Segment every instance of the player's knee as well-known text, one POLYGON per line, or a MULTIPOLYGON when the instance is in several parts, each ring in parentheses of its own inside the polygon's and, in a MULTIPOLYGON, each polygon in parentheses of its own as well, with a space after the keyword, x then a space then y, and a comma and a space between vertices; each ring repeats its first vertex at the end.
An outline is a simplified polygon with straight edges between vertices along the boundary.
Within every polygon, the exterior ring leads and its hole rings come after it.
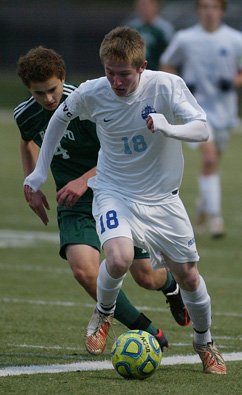
POLYGON ((217 162, 216 158, 212 156, 209 156, 205 158, 202 165, 203 174, 209 175, 212 174, 216 173, 217 169, 217 162))
POLYGON ((190 273, 187 277, 183 279, 183 286, 182 288, 187 290, 191 292, 192 292, 196 291, 199 285, 199 277, 194 274, 190 273))
POLYGON ((111 276, 118 277, 120 277, 126 273, 131 265, 133 259, 133 255, 127 251, 124 251, 118 250, 116 251, 112 251, 112 253, 109 253, 107 257, 106 258, 106 264, 109 270, 111 276))
POLYGON ((179 280, 179 284, 182 289, 192 292, 196 291, 199 285, 200 281, 200 279, 199 274, 197 270, 188 270, 190 271, 186 271, 181 275, 180 273, 179 280))
POLYGON ((82 286, 87 287, 85 286, 94 283, 96 283, 98 273, 95 273, 95 271, 90 271, 85 269, 80 266, 76 265, 71 265, 72 270, 74 278, 82 285, 82 286))

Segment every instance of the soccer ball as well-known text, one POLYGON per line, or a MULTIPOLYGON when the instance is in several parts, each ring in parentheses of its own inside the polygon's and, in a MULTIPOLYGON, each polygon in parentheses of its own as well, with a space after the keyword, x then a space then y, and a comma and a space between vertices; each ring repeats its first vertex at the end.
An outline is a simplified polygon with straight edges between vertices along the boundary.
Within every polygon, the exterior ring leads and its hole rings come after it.
POLYGON ((162 356, 162 351, 156 338, 147 332, 142 330, 131 330, 120 335, 112 346, 111 355, 111 360, 114 367, 119 374, 126 379, 136 379, 143 380, 151 376, 159 368, 162 356))

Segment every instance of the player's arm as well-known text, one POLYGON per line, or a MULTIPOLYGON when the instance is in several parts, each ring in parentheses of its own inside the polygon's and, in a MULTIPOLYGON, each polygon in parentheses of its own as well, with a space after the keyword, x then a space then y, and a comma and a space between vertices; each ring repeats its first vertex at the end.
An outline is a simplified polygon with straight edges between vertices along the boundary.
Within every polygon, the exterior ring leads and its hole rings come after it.
POLYGON ((20 145, 21 155, 23 168, 24 174, 25 177, 29 175, 34 169, 35 168, 38 157, 38 146, 33 142, 35 141, 26 141, 22 139, 21 138, 20 145))
POLYGON ((159 70, 173 74, 178 75, 178 68, 179 64, 181 67, 183 57, 181 49, 182 46, 180 40, 180 34, 178 31, 173 37, 171 41, 166 49, 161 55, 159 61, 159 70))
POLYGON ((58 117, 57 113, 60 107, 55 111, 48 125, 40 151, 37 163, 34 171, 25 179, 24 184, 24 189, 27 196, 31 193, 31 190, 36 192, 46 181, 49 168, 55 151, 69 124, 69 120, 65 121, 58 117))
POLYGON ((151 131, 153 133, 157 131, 161 132, 161 133, 167 137, 169 137, 183 141, 192 142, 200 142, 207 141, 209 137, 209 130, 206 121, 200 120, 195 120, 187 123, 183 125, 173 125, 169 124, 163 114, 156 114, 151 113, 146 121, 147 126, 151 131))
MULTIPOLYGON (((25 177, 29 175, 35 168, 38 157, 38 146, 32 141, 26 141, 21 139, 20 145, 22 161, 23 169, 25 177)), ((25 198, 31 208, 40 218, 45 225, 47 225, 49 221, 47 214, 45 209, 50 209, 46 198, 42 191, 38 190, 39 191, 26 194, 24 190, 25 198)))
POLYGON ((233 81, 233 86, 237 89, 241 88, 242 86, 242 70, 239 70, 238 74, 235 77, 233 81))
POLYGON ((56 200, 57 200, 59 206, 61 207, 65 201, 64 206, 67 209, 69 205, 74 206, 78 199, 87 191, 88 187, 87 183, 88 183, 89 178, 94 177, 96 174, 96 167, 93 168, 85 173, 80 177, 76 179, 71 181, 58 191, 56 200))

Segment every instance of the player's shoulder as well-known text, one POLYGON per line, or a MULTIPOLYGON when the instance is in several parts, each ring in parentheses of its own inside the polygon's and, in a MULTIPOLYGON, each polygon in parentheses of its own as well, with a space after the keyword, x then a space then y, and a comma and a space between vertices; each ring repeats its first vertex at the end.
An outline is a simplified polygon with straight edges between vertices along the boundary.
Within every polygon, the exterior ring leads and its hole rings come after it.
POLYGON ((224 24, 220 27, 220 31, 225 35, 231 37, 233 37, 239 40, 242 40, 242 32, 226 24, 224 24))
POLYGON ((100 94, 105 95, 105 88, 110 89, 110 86, 106 77, 99 77, 99 78, 88 80, 80 84, 76 91, 77 92, 80 94, 84 94, 86 96, 84 97, 89 97, 89 95, 92 99, 94 94, 95 96, 100 94))
POLYGON ((157 16, 154 20, 153 24, 158 28, 163 31, 171 38, 174 33, 175 29, 172 23, 164 18, 160 16, 157 16))
POLYGON ((156 85, 161 91, 166 90, 171 90, 176 88, 174 87, 180 86, 185 83, 184 82, 183 80, 180 76, 166 72, 162 71, 159 71, 145 70, 145 76, 147 79, 149 85, 156 85))
POLYGON ((36 101, 32 95, 30 98, 24 101, 17 106, 14 110, 14 118, 19 127, 20 127, 30 119, 41 113, 43 110, 42 106, 39 105, 36 101))
POLYGON ((196 35, 202 31, 201 26, 198 24, 196 24, 187 28, 181 29, 176 32, 177 37, 179 37, 181 39, 187 39, 196 35))
POLYGON ((172 38, 172 41, 173 45, 177 44, 178 46, 187 45, 187 43, 194 39, 198 35, 201 30, 200 26, 197 23, 196 25, 176 31, 172 38))

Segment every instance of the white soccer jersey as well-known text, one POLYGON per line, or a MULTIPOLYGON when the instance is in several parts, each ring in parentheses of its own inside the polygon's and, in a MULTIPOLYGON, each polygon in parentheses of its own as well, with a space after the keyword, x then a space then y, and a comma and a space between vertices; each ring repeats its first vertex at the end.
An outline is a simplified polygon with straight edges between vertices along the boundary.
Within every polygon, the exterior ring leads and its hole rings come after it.
POLYGON ((206 120, 205 114, 189 91, 181 78, 167 73, 145 70, 141 75, 139 86, 133 93, 125 97, 118 97, 112 90, 106 77, 88 81, 79 86, 56 111, 55 115, 59 121, 64 122, 77 116, 81 119, 88 119, 96 123, 98 136, 101 144, 97 169, 97 176, 88 182, 93 189, 115 191, 132 200, 147 204, 157 204, 172 191, 180 187, 183 173, 183 159, 181 141, 166 137, 160 132, 151 133, 146 124, 146 119, 150 113, 155 112, 163 114, 169 123, 175 125, 178 119, 185 123, 195 120, 206 120))
POLYGON ((206 112, 208 120, 215 129, 225 129, 233 127, 238 123, 237 106, 237 96, 235 90, 224 92, 219 88, 219 81, 222 79, 232 81, 239 70, 242 70, 242 33, 224 24, 217 30, 211 33, 204 30, 200 23, 190 28, 177 32, 174 36, 169 46, 161 57, 161 64, 164 65, 168 64, 176 68, 181 67, 181 74, 186 83, 194 86, 195 89, 194 94, 198 102, 206 112))

